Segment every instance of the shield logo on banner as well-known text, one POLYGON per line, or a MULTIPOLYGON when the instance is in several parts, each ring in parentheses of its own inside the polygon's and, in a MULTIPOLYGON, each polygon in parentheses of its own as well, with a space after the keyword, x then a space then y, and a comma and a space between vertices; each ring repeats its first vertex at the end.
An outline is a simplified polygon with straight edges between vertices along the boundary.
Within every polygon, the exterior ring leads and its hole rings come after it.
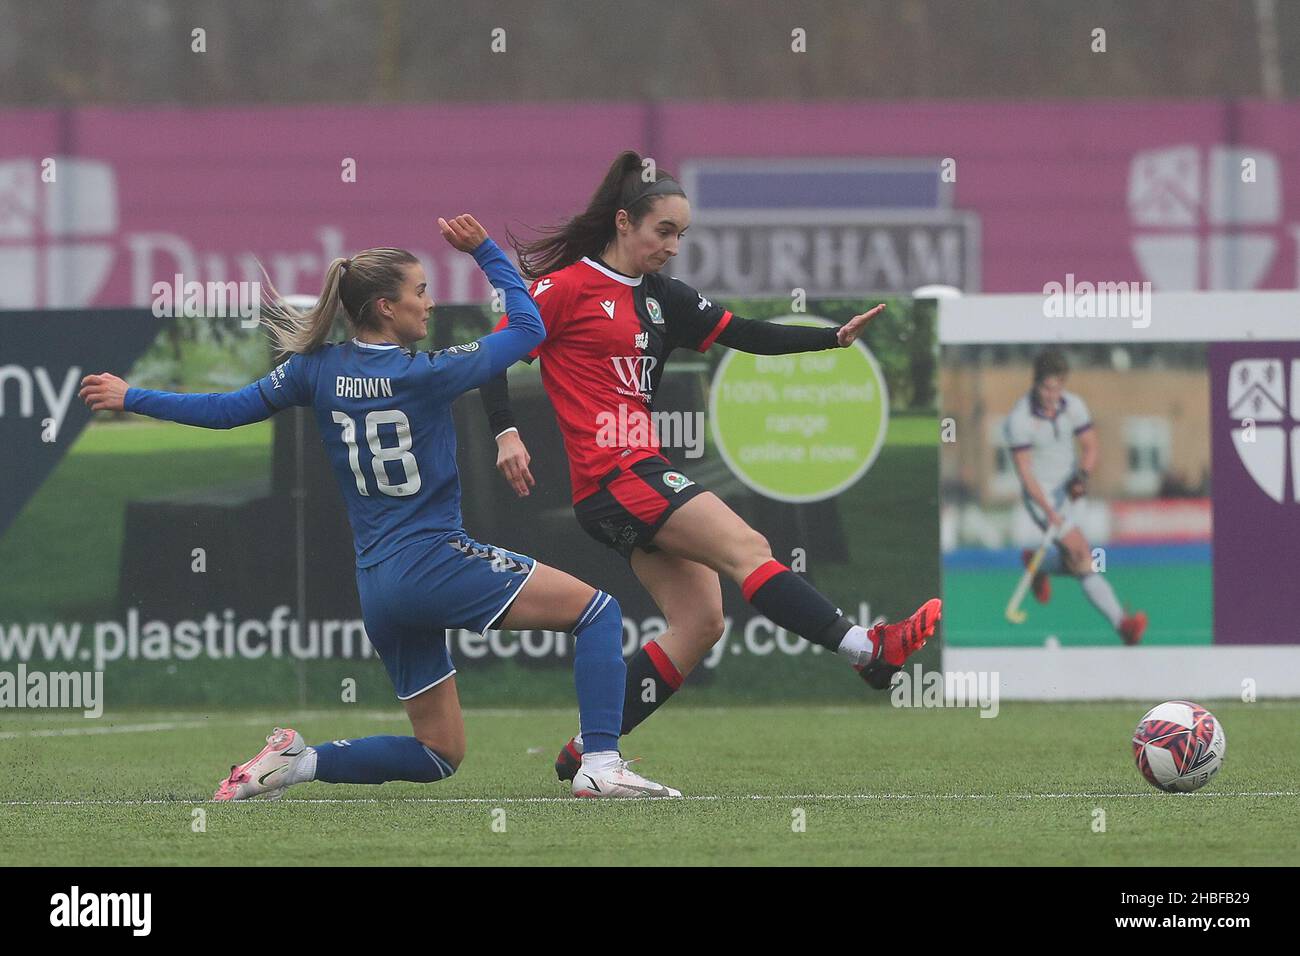
MULTIPOLYGON (((1238 360, 1232 363, 1229 372, 1227 400, 1230 415, 1236 423, 1232 430, 1232 441, 1239 457, 1252 479, 1276 503, 1288 501, 1286 474, 1288 457, 1290 461, 1291 486, 1289 500, 1300 501, 1300 428, 1287 427, 1287 372, 1283 360, 1272 358, 1238 360)), ((1300 360, 1293 359, 1290 364, 1290 419, 1300 421, 1300 360)))

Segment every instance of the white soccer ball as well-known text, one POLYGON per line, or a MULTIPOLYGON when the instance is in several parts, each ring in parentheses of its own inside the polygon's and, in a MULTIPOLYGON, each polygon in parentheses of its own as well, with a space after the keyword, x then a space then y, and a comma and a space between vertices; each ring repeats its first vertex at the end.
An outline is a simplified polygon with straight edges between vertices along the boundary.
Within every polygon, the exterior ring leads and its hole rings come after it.
POLYGON ((1190 701, 1169 701, 1152 708, 1140 721, 1133 737, 1134 757, 1139 770, 1147 780, 1159 789, 1171 792, 1189 792, 1199 789, 1219 771, 1226 751, 1226 738, 1222 725, 1209 711, 1190 701))

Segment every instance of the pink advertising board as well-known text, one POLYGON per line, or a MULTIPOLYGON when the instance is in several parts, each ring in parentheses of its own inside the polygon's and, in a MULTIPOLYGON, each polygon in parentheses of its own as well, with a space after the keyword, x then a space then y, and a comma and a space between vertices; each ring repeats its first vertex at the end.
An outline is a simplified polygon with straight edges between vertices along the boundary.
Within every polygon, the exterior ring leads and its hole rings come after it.
POLYGON ((410 247, 425 259, 439 301, 480 300, 487 292, 472 261, 442 245, 434 217, 472 211, 500 239, 506 229, 551 223, 582 206, 617 151, 635 147, 682 177, 691 189, 695 220, 673 272, 718 295, 784 294, 801 285, 812 295, 907 291, 933 282, 986 292, 1034 291, 1071 273, 1081 281, 1150 281, 1156 290, 1300 288, 1300 106, 1235 101, 843 102, 825 103, 568 103, 385 107, 22 110, 0 112, 0 308, 146 305, 155 281, 256 279, 259 258, 283 292, 315 292, 324 264, 333 256, 380 244, 410 247), (355 182, 344 181, 345 161, 355 160, 355 182))

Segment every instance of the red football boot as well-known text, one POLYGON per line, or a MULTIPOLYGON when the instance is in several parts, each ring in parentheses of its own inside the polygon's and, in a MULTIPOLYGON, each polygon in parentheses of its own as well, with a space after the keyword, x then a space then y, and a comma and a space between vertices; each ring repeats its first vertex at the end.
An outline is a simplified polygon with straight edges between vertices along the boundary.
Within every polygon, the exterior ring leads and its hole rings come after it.
POLYGON ((1119 632, 1124 644, 1131 646, 1138 644, 1141 640, 1148 623, 1148 618, 1145 612, 1140 610, 1123 617, 1119 627, 1119 632))
POLYGON ((867 665, 855 665, 862 678, 875 689, 885 689, 889 687, 893 675, 899 671, 908 657, 922 648, 934 633, 941 618, 942 602, 936 597, 926 602, 913 614, 901 622, 879 624, 871 628, 869 632, 874 648, 872 660, 867 665))
POLYGON ((555 762, 555 769, 558 779, 563 782, 573 781, 581 765, 583 752, 581 735, 577 735, 566 743, 558 755, 555 762))

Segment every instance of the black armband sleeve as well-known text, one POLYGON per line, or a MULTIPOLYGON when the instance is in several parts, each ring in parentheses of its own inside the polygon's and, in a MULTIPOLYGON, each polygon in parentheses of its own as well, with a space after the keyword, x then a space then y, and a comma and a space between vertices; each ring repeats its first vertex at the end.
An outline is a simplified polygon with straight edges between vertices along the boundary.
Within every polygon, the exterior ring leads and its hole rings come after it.
POLYGON ((493 436, 498 436, 504 431, 516 425, 510 404, 507 377, 507 373, 503 371, 479 386, 479 394, 485 412, 488 418, 489 427, 493 436))
POLYGON ((815 327, 779 324, 771 322, 744 319, 733 315, 730 321, 717 337, 716 342, 729 348, 755 354, 772 355, 816 351, 839 347, 837 329, 820 326, 815 327))

